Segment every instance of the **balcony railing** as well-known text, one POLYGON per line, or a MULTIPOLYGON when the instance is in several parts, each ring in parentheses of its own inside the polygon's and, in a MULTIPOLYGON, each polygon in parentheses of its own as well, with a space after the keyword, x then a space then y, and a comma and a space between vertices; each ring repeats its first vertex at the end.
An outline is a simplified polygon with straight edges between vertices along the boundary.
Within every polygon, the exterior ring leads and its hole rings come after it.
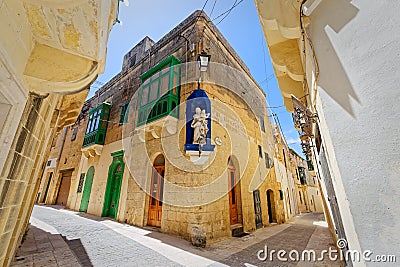
POLYGON ((89 134, 85 135, 84 140, 82 147, 87 147, 96 144, 103 145, 105 140, 105 132, 98 130, 89 134))

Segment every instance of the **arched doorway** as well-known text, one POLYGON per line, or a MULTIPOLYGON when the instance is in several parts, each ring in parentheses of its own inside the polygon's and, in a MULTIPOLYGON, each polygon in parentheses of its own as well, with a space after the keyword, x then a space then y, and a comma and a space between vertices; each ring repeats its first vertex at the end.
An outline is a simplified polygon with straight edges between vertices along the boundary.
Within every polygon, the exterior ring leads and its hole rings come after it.
POLYGON ((150 188, 149 207, 147 224, 151 226, 160 227, 161 225, 162 212, 163 198, 164 178, 165 170, 165 159, 163 155, 159 155, 155 160, 153 166, 150 188))
POLYGON ((228 175, 229 195, 229 199, 230 219, 230 223, 231 225, 236 224, 239 222, 238 213, 238 198, 237 189, 236 170, 232 157, 229 157, 228 162, 228 175))
POLYGON ((267 191, 267 199, 268 213, 269 223, 273 223, 276 222, 275 204, 274 196, 274 192, 270 189, 268 190, 267 191))
POLYGON ((79 211, 83 212, 87 212, 89 202, 92 186, 94 174, 94 168, 92 165, 88 170, 86 176, 82 197, 79 211))
POLYGON ((111 154, 113 157, 113 161, 109 168, 107 184, 106 189, 102 216, 114 218, 115 219, 117 215, 120 193, 125 163, 124 165, 123 158, 123 151, 119 151, 111 154))

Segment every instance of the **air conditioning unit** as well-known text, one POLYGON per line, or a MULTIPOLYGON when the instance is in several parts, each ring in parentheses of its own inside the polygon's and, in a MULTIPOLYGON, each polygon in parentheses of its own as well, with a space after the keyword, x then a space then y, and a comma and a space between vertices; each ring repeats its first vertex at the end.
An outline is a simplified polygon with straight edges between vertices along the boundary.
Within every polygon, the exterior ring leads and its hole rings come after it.
POLYGON ((57 158, 52 158, 54 159, 50 159, 47 161, 46 168, 46 169, 55 168, 56 168, 57 158))

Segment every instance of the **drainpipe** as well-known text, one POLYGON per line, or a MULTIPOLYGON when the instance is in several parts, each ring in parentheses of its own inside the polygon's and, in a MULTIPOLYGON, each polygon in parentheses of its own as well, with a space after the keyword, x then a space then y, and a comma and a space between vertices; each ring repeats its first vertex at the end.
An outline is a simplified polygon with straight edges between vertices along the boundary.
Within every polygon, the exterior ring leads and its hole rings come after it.
POLYGON ((67 131, 69 127, 69 126, 65 127, 64 126, 62 140, 58 154, 56 162, 56 168, 54 169, 58 170, 58 165, 60 161, 62 153, 65 143, 67 131))

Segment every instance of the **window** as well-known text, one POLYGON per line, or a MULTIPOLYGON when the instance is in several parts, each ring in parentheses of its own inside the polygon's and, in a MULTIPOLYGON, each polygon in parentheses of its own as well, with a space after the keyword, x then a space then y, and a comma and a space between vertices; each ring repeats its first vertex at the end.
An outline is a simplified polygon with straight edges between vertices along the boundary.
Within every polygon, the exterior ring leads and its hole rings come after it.
POLYGON ((46 167, 47 166, 48 168, 51 164, 51 160, 48 160, 47 163, 46 167))
POLYGON ((77 140, 76 139, 78 129, 78 127, 75 127, 72 132, 71 139, 71 141, 77 140))
POLYGON ((273 163, 272 158, 270 158, 268 153, 265 152, 264 154, 265 158, 266 168, 269 169, 273 166, 273 163))
POLYGON ((129 60, 129 68, 135 65, 136 63, 136 58, 137 54, 134 54, 129 60))
POLYGON ((148 102, 148 98, 149 86, 145 86, 147 87, 144 87, 141 93, 141 105, 143 106, 147 104, 148 102))
POLYGON ((155 81, 153 81, 150 86, 150 89, 149 102, 152 102, 156 100, 158 96, 159 82, 161 81, 157 80, 155 81))
POLYGON ((265 128, 264 119, 261 115, 259 119, 260 123, 260 127, 263 132, 265 132, 265 128))
POLYGON ((129 102, 124 103, 121 107, 120 116, 119 125, 121 125, 127 122, 128 118, 129 106, 129 102))
POLYGON ((86 134, 92 133, 98 129, 101 118, 101 110, 96 110, 95 112, 89 115, 89 119, 88 124, 86 131, 86 134))
POLYGON ((306 185, 307 184, 306 181, 306 176, 305 169, 304 167, 300 167, 299 165, 298 169, 300 180, 300 181, 302 185, 306 185))
POLYGON ((81 193, 82 191, 83 185, 84 183, 85 173, 81 173, 78 185, 77 192, 77 193, 81 193))
POLYGON ((283 200, 284 196, 283 197, 283 192, 284 191, 280 190, 279 191, 280 200, 283 200))
POLYGON ((263 156, 262 148, 259 144, 258 146, 259 156, 261 159, 263 156))
POLYGON ((168 115, 176 117, 178 116, 178 111, 174 109, 179 101, 179 88, 180 70, 179 63, 181 62, 172 55, 141 76, 143 84, 140 90, 140 103, 138 113, 138 125, 142 125, 146 123, 168 115))

